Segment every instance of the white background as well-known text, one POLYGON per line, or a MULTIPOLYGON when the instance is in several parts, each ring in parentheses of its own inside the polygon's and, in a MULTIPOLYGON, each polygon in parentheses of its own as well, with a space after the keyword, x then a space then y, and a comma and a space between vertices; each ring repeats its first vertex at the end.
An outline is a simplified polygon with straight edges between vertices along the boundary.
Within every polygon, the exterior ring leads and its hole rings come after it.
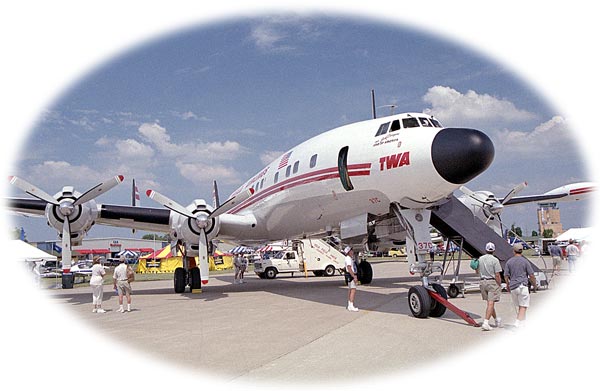
MULTIPOLYGON (((194 23, 278 11, 321 12, 364 16, 375 21, 398 22, 457 41, 505 65, 537 90, 572 124, 591 168, 595 166, 592 156, 597 155, 595 133, 600 132, 596 93, 600 89, 598 74, 600 63, 597 40, 599 32, 596 8, 593 3, 505 1, 499 2, 456 1, 342 1, 325 6, 322 1, 263 1, 261 6, 234 1, 219 1, 217 5, 198 2, 172 0, 161 6, 144 2, 102 1, 90 6, 83 2, 58 0, 50 2, 4 2, 0 11, 1 49, 0 88, 3 176, 10 175, 10 165, 16 153, 35 154, 35 151, 20 151, 18 146, 40 111, 80 77, 132 45, 194 23)), ((481 389, 563 387, 578 389, 595 382, 597 366, 594 360, 599 347, 595 265, 599 261, 593 256, 555 303, 547 303, 543 317, 530 320, 529 330, 468 352, 440 365, 393 378, 370 381, 369 386, 464 388, 481 389), (482 357, 490 357, 498 371, 482 377, 482 357), (515 359, 520 354, 525 364, 517 365, 515 359)), ((100 376, 93 378, 89 370, 97 362, 109 363, 128 354, 126 349, 85 327, 69 313, 40 298, 40 294, 22 285, 24 277, 15 273, 12 277, 3 277, 0 288, 2 300, 0 381, 4 389, 8 384, 54 391, 78 387, 95 390, 115 387, 116 365, 101 365, 100 376), (55 351, 37 337, 45 330, 65 335, 87 335, 90 341, 78 351, 55 351), (61 362, 61 370, 48 379, 40 367, 61 362)), ((151 373, 150 377, 117 375, 118 387, 177 388, 234 388, 229 385, 140 357, 133 351, 126 365, 127 373, 151 373)), ((13 266, 5 255, 3 271, 13 272, 13 266)), ((351 389, 368 386, 358 381, 344 386, 351 389)), ((340 358, 340 366, 349 360, 340 358)), ((369 358, 357 355, 356 360, 369 358)))

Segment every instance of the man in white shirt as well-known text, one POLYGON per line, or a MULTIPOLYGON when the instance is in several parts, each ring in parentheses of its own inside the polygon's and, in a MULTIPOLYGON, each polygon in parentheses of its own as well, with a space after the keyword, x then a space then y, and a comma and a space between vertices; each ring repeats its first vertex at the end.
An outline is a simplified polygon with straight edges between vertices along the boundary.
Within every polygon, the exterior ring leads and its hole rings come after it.
POLYGON ((570 239, 569 241, 569 245, 565 249, 567 257, 569 271, 571 274, 571 272, 575 271, 575 265, 576 261, 580 254, 579 249, 574 243, 574 239, 570 239))
POLYGON ((121 263, 115 268, 113 276, 114 284, 114 289, 118 289, 119 301, 119 308, 116 312, 125 312, 123 305, 123 295, 125 295, 127 299, 127 312, 131 312, 131 288, 130 284, 128 280, 127 271, 129 267, 125 262, 125 257, 121 257, 120 260, 121 263))
POLYGON ((353 251, 351 247, 347 246, 344 250, 345 258, 345 262, 349 289, 348 294, 348 303, 347 307, 348 311, 354 312, 358 312, 360 310, 354 306, 354 300, 358 281, 356 265, 353 258, 353 251))

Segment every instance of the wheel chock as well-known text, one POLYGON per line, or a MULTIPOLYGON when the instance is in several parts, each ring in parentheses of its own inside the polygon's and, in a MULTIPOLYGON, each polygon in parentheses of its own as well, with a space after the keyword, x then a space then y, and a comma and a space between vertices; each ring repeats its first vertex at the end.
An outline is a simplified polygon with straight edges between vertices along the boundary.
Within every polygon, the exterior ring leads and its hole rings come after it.
POLYGON ((464 320, 469 324, 475 327, 480 327, 480 324, 473 319, 468 313, 462 310, 455 306, 436 292, 428 289, 428 292, 431 297, 438 302, 443 305, 448 309, 456 314, 464 320))

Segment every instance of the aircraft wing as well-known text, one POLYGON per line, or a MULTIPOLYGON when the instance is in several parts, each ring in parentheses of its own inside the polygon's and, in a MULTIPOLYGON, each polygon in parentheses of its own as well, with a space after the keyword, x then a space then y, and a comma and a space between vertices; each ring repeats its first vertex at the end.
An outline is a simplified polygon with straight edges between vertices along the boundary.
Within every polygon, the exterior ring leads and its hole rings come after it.
POLYGON ((502 200, 499 201, 504 205, 512 205, 533 202, 568 201, 578 201, 589 197, 596 189, 596 184, 589 182, 582 182, 567 185, 557 188, 540 195, 518 196, 513 197, 505 202, 502 200))
MULTIPOLYGON (((154 208, 135 206, 114 205, 108 204, 98 204, 97 207, 98 214, 95 223, 104 225, 127 228, 132 228, 155 232, 169 232, 169 226, 170 210, 162 208, 154 208)), ((7 198, 5 202, 7 209, 20 215, 31 216, 45 216, 45 211, 47 202, 42 200, 23 198, 7 198)))

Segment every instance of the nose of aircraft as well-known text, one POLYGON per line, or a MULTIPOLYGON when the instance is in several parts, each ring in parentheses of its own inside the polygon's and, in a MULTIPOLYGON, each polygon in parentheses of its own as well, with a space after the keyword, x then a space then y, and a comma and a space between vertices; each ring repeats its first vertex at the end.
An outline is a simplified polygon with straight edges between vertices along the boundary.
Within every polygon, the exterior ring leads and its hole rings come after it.
POLYGON ((442 178, 451 183, 458 184, 462 184, 466 183, 487 169, 493 160, 495 152, 493 144, 489 137, 479 130, 463 128, 446 128, 439 131, 432 142, 431 153, 432 160, 435 168, 442 178))

